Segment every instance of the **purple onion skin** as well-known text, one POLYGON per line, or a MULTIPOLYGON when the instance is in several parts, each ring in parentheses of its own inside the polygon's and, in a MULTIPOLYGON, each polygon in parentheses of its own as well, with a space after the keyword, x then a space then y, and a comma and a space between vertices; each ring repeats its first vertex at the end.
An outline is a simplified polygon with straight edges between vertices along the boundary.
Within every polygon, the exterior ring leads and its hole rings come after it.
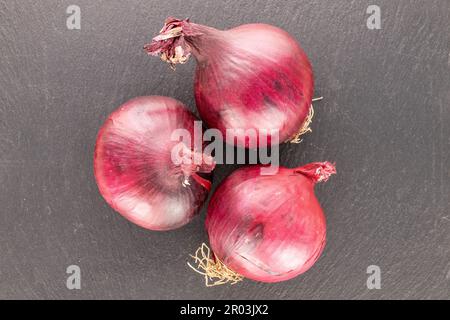
MULTIPOLYGON (((253 130, 259 134, 264 130, 268 131, 275 130, 279 136, 277 142, 281 143, 289 139, 299 131, 306 119, 311 105, 314 87, 313 73, 310 61, 296 40, 282 29, 266 24, 248 24, 224 31, 178 19, 168 18, 162 35, 176 27, 180 27, 184 30, 181 36, 162 41, 157 37, 146 48, 151 55, 164 54, 169 57, 174 55, 174 48, 181 47, 187 58, 192 53, 197 61, 194 90, 197 107, 201 117, 209 127, 219 129, 225 137, 227 129, 253 130)), ((250 144, 244 132, 238 135, 236 145, 243 147, 256 147, 250 144)), ((268 141, 258 138, 257 147, 263 147, 272 144, 273 137, 269 136, 268 141)))
MULTIPOLYGON (((216 52, 211 47, 207 55, 199 56, 195 77, 195 94, 196 104, 201 117, 210 127, 217 128, 225 135, 227 128, 236 129, 252 129, 259 133, 260 129, 275 130, 279 133, 279 142, 287 140, 298 132, 307 116, 311 105, 313 90, 313 75, 311 65, 306 55, 294 39, 286 32, 273 26, 262 24, 248 24, 224 32, 224 40, 216 52)), ((237 141, 245 141, 245 147, 249 148, 249 140, 242 136, 237 141)), ((258 147, 265 146, 265 140, 258 140, 258 147)), ((267 143, 271 145, 272 138, 270 135, 267 143)))
POLYGON ((335 172, 334 166, 327 162, 323 163, 315 163, 295 169, 281 167, 277 175, 260 175, 260 166, 244 167, 236 171, 224 180, 213 195, 208 208, 206 223, 211 248, 218 258, 228 267, 247 278, 263 282, 278 282, 287 280, 305 272, 317 261, 325 245, 326 233, 326 224, 323 212, 314 192, 315 182, 327 180, 329 175, 335 172), (317 176, 320 171, 321 177, 317 176))
POLYGON ((187 129, 193 135, 195 116, 180 102, 174 99, 160 96, 138 97, 125 103, 110 115, 99 132, 96 143, 94 159, 94 168, 95 176, 100 192, 109 205, 130 221, 144 228, 154 230, 171 230, 182 226, 189 222, 198 212, 208 194, 209 182, 205 179, 198 179, 203 185, 190 177, 190 185, 182 185, 185 178, 180 166, 175 165, 171 159, 171 150, 178 143, 170 140, 172 131, 179 128, 187 129))

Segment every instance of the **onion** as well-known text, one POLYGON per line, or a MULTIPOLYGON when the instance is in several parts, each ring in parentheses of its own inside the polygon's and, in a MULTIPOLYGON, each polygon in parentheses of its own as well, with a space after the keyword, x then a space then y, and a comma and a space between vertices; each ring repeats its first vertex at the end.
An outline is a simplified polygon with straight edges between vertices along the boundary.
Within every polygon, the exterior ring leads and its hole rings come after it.
POLYGON ((129 220, 142 227, 153 230, 165 230, 174 229, 188 223, 199 210, 206 198, 211 184, 206 178, 200 176, 197 172, 210 173, 215 166, 212 158, 198 153, 186 143, 171 140, 171 135, 175 129, 186 129, 193 136, 195 116, 180 102, 171 98, 155 96, 137 98, 127 102, 110 115, 99 132, 95 148, 94 165, 95 176, 100 192, 109 205, 129 220), (189 166, 184 162, 177 165, 172 161, 171 152, 180 143, 186 146, 183 150, 183 156, 196 157, 197 161, 192 161, 189 166))
POLYGON ((207 281, 212 278, 217 278, 220 285, 228 280, 235 282, 243 277, 263 282, 279 282, 293 278, 309 269, 318 259, 325 245, 326 225, 324 214, 314 193, 314 187, 317 182, 327 181, 330 175, 336 172, 334 165, 328 162, 317 162, 294 169, 280 167, 276 175, 261 175, 261 166, 244 167, 236 171, 223 181, 212 197, 207 211, 206 226, 213 255, 208 252, 208 248, 203 245, 194 256, 199 271, 206 276, 207 281))
POLYGON ((224 31, 174 18, 168 18, 159 35, 154 38, 152 42, 144 47, 149 54, 158 55, 172 66, 179 63, 185 63, 192 53, 197 61, 195 80, 195 99, 201 117, 209 127, 219 129, 225 137, 227 130, 239 130, 236 145, 250 147, 248 129, 259 137, 268 135, 268 139, 258 138, 257 146, 275 145, 280 141, 289 141, 298 142, 298 136, 308 130, 304 125, 309 123, 308 115, 312 117, 311 105, 313 92, 313 75, 310 61, 295 39, 282 29, 266 24, 248 24, 224 31))

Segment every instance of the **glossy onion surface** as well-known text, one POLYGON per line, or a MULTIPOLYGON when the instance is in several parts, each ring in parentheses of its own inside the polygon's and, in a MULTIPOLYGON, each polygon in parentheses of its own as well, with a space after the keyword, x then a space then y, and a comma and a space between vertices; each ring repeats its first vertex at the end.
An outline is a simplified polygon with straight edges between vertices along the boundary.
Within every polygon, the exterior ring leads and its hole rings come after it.
POLYGON ((246 130, 258 133, 257 147, 272 144, 273 136, 269 134, 269 139, 265 139, 264 132, 277 131, 279 143, 289 140, 300 130, 308 115, 311 104, 314 84, 311 63, 297 41, 284 30, 267 24, 246 24, 229 30, 223 31, 182 20, 169 18, 159 36, 155 37, 152 43, 145 47, 149 54, 160 56, 172 65, 185 62, 191 53, 195 56, 197 63, 195 79, 195 95, 197 107, 202 118, 210 128, 218 128, 225 138, 227 129, 238 130, 236 144, 240 146, 251 147, 246 130))
POLYGON ((170 140, 173 130, 183 128, 187 130, 193 135, 195 116, 180 102, 171 98, 155 96, 137 98, 127 102, 110 115, 99 132, 95 148, 94 165, 95 176, 100 192, 109 205, 129 220, 142 227, 153 230, 167 230, 177 228, 189 222, 198 211, 207 196, 210 185, 209 181, 199 176, 196 171, 210 172, 214 165, 185 170, 179 165, 175 165, 171 158, 172 148, 179 142, 170 140))
POLYGON ((264 282, 277 282, 290 279, 308 270, 318 259, 325 245, 326 233, 326 224, 323 212, 314 192, 315 182, 327 180, 335 170, 333 164, 325 163, 315 163, 295 169, 281 168, 277 175, 261 175, 259 166, 244 167, 236 171, 224 180, 213 196, 208 208, 206 223, 211 248, 216 255, 225 265, 246 278, 264 282))

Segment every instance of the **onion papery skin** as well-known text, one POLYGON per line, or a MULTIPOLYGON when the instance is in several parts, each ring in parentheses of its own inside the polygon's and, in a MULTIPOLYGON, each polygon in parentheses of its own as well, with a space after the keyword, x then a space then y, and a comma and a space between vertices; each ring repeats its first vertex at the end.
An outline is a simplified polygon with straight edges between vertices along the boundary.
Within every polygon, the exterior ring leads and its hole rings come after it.
POLYGON ((294 169, 281 167, 276 175, 261 175, 261 166, 244 167, 236 171, 224 180, 213 195, 208 208, 206 226, 212 251, 225 265, 237 273, 252 280, 264 282, 279 282, 293 278, 309 269, 318 259, 325 245, 326 237, 326 223, 324 214, 314 192, 315 182, 327 180, 329 175, 335 173, 334 166, 328 162, 311 164, 302 168, 307 168, 306 174, 300 168, 294 169))
POLYGON ((215 164, 209 166, 205 165, 192 171, 190 176, 186 176, 186 170, 183 171, 181 166, 174 163, 171 158, 171 150, 179 142, 171 140, 171 134, 175 129, 184 128, 193 135, 195 116, 180 102, 171 98, 159 96, 148 96, 135 98, 125 103, 109 116, 100 130, 97 138, 94 157, 94 172, 99 191, 110 206, 130 221, 144 228, 152 230, 171 230, 182 226, 189 222, 198 212, 207 197, 210 185, 210 181, 197 175, 195 171, 210 172, 215 164), (189 178, 189 185, 182 183, 189 178))
POLYGON ((241 147, 256 147, 250 144, 244 130, 254 130, 258 135, 257 147, 265 147, 272 144, 273 136, 269 135, 267 140, 259 134, 273 130, 278 132, 278 143, 288 140, 298 132, 307 118, 311 105, 314 87, 313 73, 310 61, 296 40, 282 29, 266 24, 248 24, 224 31, 178 19, 168 18, 160 36, 154 38, 153 42, 145 47, 150 54, 163 56, 170 64, 184 63, 192 52, 197 61, 194 88, 196 103, 201 117, 209 127, 219 129, 225 137, 227 128, 242 130, 235 144, 241 147), (161 35, 168 34, 175 27, 182 28, 181 35, 174 38, 161 40, 161 35), (175 54, 176 47, 182 48, 175 54))

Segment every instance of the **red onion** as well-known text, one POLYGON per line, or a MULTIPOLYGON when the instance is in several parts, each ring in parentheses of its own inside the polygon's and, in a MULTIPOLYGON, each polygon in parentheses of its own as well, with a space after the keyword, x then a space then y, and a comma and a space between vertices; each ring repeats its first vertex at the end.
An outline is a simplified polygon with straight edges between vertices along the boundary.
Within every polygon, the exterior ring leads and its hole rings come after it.
POLYGON ((187 61, 191 53, 195 56, 197 63, 195 82, 195 95, 197 107, 202 118, 210 127, 219 129, 225 137, 227 129, 242 130, 238 133, 237 145, 249 147, 249 135, 244 131, 249 130, 261 138, 266 132, 270 135, 267 140, 258 139, 258 146, 264 146, 292 139, 298 139, 298 135, 304 132, 311 106, 313 91, 313 75, 311 65, 306 55, 295 39, 282 29, 266 24, 248 24, 224 31, 174 18, 168 18, 159 34, 145 48, 149 54, 159 56, 173 66, 187 61), (273 132, 278 133, 275 140, 273 132))
POLYGON ((95 148, 94 165, 95 176, 100 192, 110 206, 126 218, 144 228, 155 230, 165 230, 174 229, 188 223, 199 210, 206 198, 210 187, 210 181, 198 175, 198 172, 208 173, 213 169, 214 163, 211 157, 200 154, 183 142, 172 141, 171 136, 175 129, 185 129, 193 136, 195 116, 180 102, 174 99, 160 96, 138 97, 127 102, 110 115, 99 132, 95 148), (183 143, 183 156, 196 157, 197 162, 191 161, 191 166, 184 163, 176 164, 172 161, 171 152, 179 143, 183 143), (200 157, 200 164, 196 165, 200 157))
MULTIPOLYGON (((226 273, 232 271, 241 276, 258 281, 267 282, 277 282, 290 279, 308 270, 318 259, 325 245, 326 225, 324 214, 314 193, 314 186, 317 182, 325 181, 336 172, 334 165, 328 162, 310 164, 294 169, 281 167, 276 175, 261 175, 261 166, 244 167, 236 171, 223 181, 214 194, 209 204, 206 225, 211 248, 214 254, 215 263, 203 263, 201 267, 207 276, 221 278, 221 273, 216 270, 227 268, 226 273), (212 273, 209 269, 215 268, 212 273)), ((197 262, 202 260, 197 252, 197 262)))

